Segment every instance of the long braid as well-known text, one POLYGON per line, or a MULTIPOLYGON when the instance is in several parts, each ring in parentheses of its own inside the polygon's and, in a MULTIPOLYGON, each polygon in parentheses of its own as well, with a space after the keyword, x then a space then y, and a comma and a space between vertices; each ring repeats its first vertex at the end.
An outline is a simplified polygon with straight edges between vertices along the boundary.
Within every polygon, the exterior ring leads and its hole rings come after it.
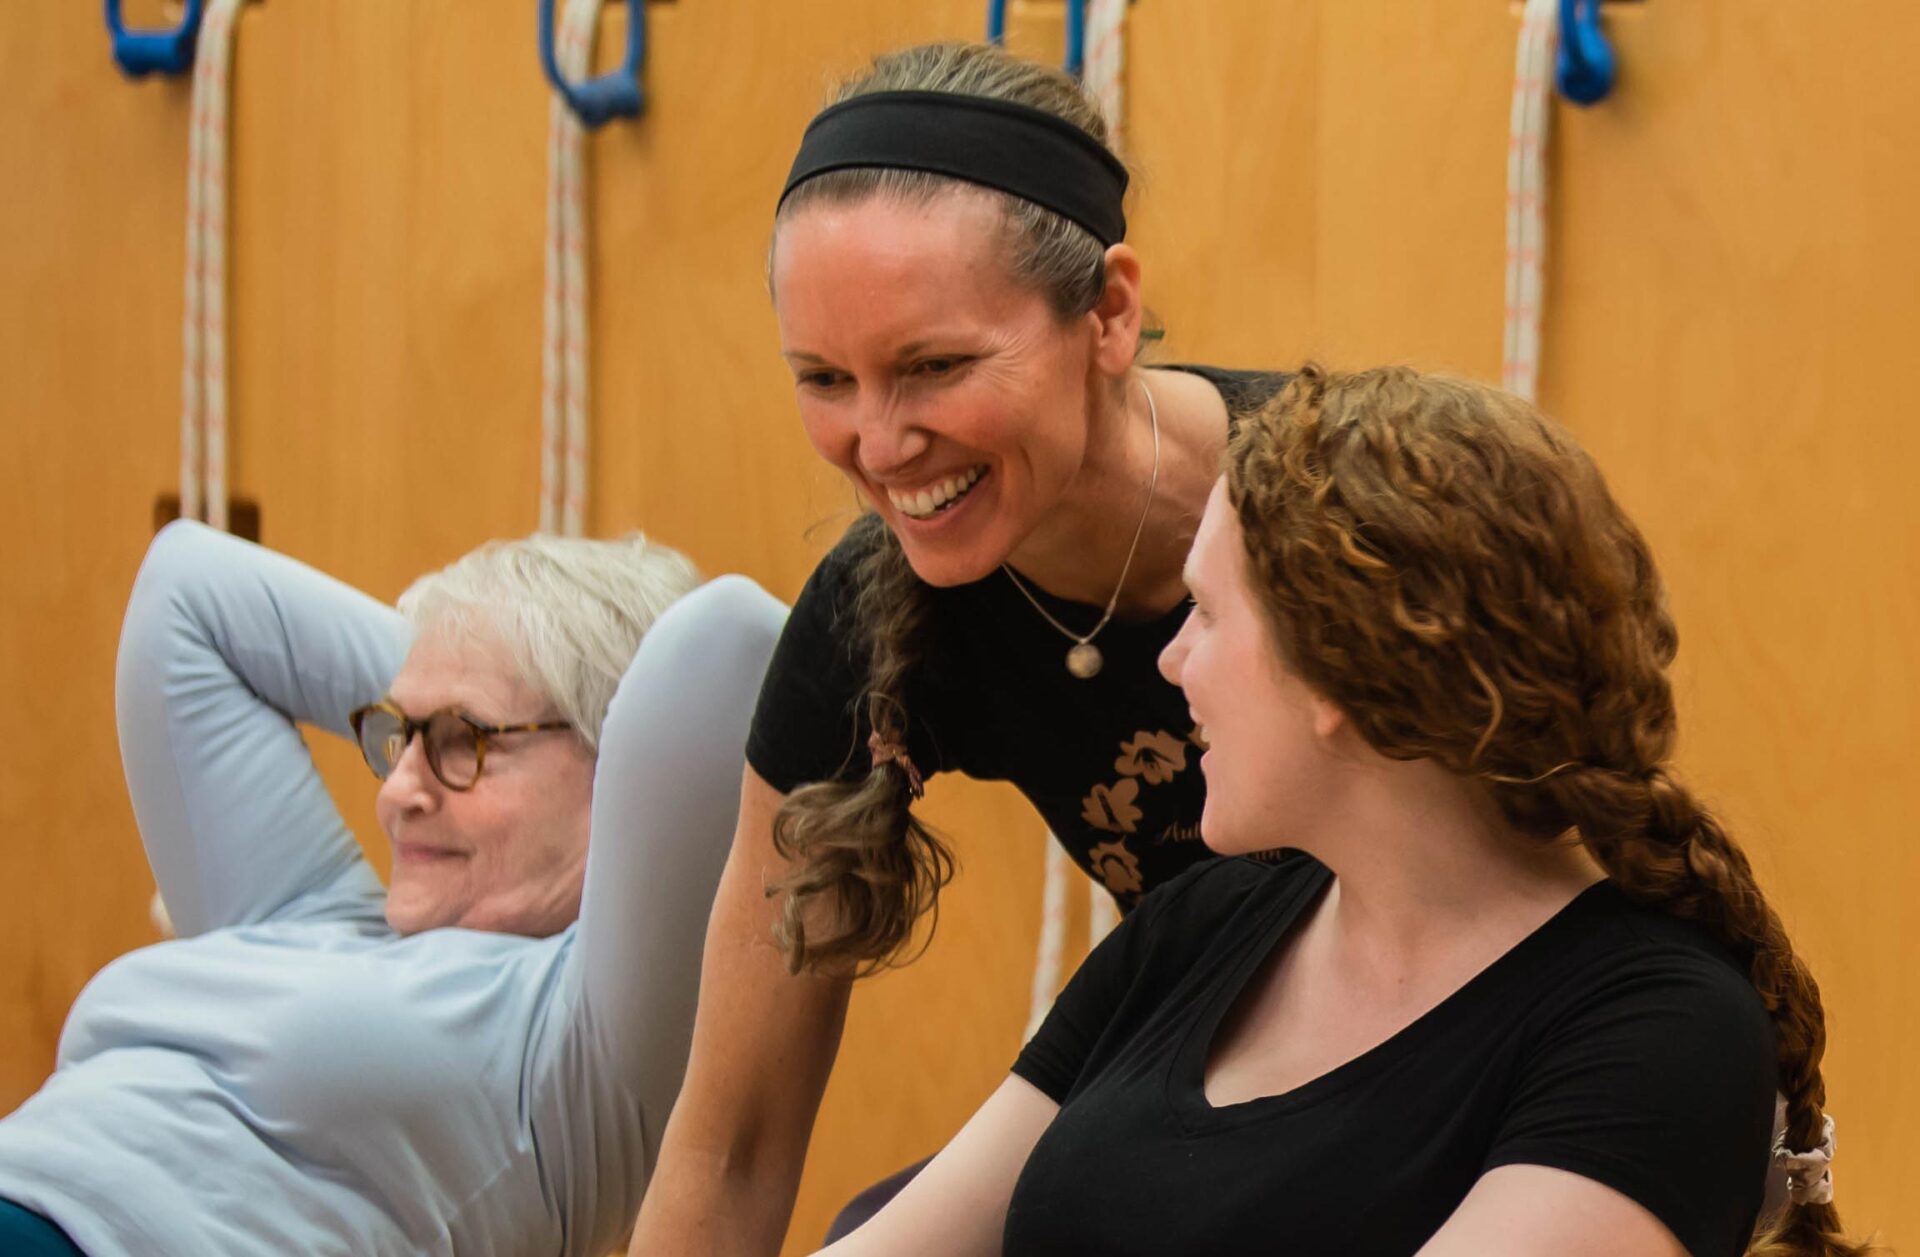
MULTIPOLYGON (((1826 1093, 1821 1068, 1826 1042, 1824 1011, 1817 981, 1794 950, 1783 923, 1758 886, 1746 855, 1711 814, 1660 765, 1635 766, 1626 771, 1580 767, 1531 787, 1552 798, 1612 881, 1636 901, 1705 926, 1748 959, 1750 980, 1775 1025, 1779 1087, 1785 1100, 1784 1146, 1795 1150, 1822 1144, 1826 1093)), ((1748 1251, 1767 1257, 1848 1257, 1873 1251, 1872 1245, 1847 1241, 1832 1204, 1789 1205, 1748 1251)))
MULTIPOLYGON (((1572 830, 1630 899, 1700 925, 1735 949, 1774 1024, 1787 1149, 1812 1150, 1823 1142, 1825 1019, 1818 987, 1756 881, 1745 853, 1668 768, 1678 722, 1667 672, 1678 642, 1650 550, 1571 436, 1518 399, 1481 385, 1393 368, 1338 376, 1310 366, 1256 419, 1242 424, 1229 445, 1227 483, 1245 534, 1250 572, 1290 666, 1341 707, 1374 749, 1393 758, 1425 758, 1484 783, 1511 824, 1546 841, 1572 830)), ((1873 1250, 1844 1238, 1832 1204, 1790 1205, 1755 1238, 1749 1257, 1853 1257, 1873 1250)))
MULTIPOLYGON (((775 848, 795 869, 770 890, 784 897, 775 940, 786 950, 791 970, 853 964, 862 973, 899 961, 922 914, 937 911, 937 896, 954 871, 951 853, 937 835, 911 812, 915 788, 898 761, 882 761, 858 780, 815 783, 793 790, 775 816, 775 848)), ((897 541, 877 515, 867 514, 849 530, 862 552, 857 562, 851 619, 867 656, 866 709, 868 726, 883 742, 905 743, 907 718, 906 683, 919 656, 927 613, 927 590, 911 568, 897 541)))

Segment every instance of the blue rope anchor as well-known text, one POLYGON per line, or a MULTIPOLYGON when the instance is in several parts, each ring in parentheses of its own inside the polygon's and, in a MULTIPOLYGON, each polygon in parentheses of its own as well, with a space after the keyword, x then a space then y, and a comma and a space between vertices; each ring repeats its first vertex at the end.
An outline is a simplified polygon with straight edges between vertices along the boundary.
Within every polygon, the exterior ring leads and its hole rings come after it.
POLYGON ((105 21, 112 40, 112 55, 123 73, 135 79, 153 73, 176 75, 190 71, 193 67, 196 44, 204 9, 204 0, 186 0, 186 9, 180 25, 172 30, 128 30, 124 23, 121 0, 105 0, 105 21))
MULTIPOLYGON (((1062 65, 1066 72, 1076 78, 1081 77, 1084 69, 1086 46, 1086 18, 1087 0, 1067 0, 1066 9, 1065 52, 1062 65)), ((987 42, 1004 47, 1006 30, 1007 0, 989 0, 986 37, 987 42)))
POLYGON ((645 104, 639 77, 645 50, 645 0, 628 0, 629 19, 627 49, 623 64, 619 69, 574 85, 562 76, 555 57, 554 0, 539 0, 539 49, 544 75, 587 129, 597 129, 616 117, 639 117, 645 104))
POLYGON ((1556 64, 1556 80, 1561 94, 1576 105, 1589 106, 1605 99, 1613 89, 1617 75, 1617 61, 1600 25, 1601 0, 1560 0, 1560 36, 1556 64))

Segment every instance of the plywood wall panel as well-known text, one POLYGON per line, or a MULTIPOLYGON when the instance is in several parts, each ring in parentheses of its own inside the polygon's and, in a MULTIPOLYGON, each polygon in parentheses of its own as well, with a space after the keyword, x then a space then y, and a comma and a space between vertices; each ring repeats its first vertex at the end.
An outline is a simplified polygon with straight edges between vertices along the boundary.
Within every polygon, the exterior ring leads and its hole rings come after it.
POLYGON ((1287 366, 1319 350, 1314 314, 1320 172, 1315 169, 1322 18, 1317 4, 1274 4, 1263 0, 1205 0, 1200 5, 1139 3, 1130 10, 1126 71, 1126 157, 1136 173, 1129 210, 1130 238, 1143 258, 1145 298, 1167 332, 1156 359, 1255 367, 1287 366))
POLYGON ((1496 379, 1499 367, 1506 137, 1515 26, 1502 5, 1404 6, 1382 0, 1322 5, 1320 118, 1313 166, 1318 182, 1316 322, 1322 352, 1335 363, 1410 362, 1496 379))
POLYGON ((1907 1242, 1920 1228, 1910 1192, 1915 1153, 1902 1132, 1916 1098, 1908 1047, 1918 1030, 1912 962, 1920 953, 1920 924, 1911 907, 1920 831, 1903 756, 1920 722, 1920 688, 1910 644, 1920 626, 1920 515, 1905 482, 1919 443, 1897 364, 1920 317, 1920 252, 1899 209, 1916 191, 1913 165, 1888 158, 1920 143, 1920 124, 1892 90, 1904 52, 1920 44, 1920 19, 1898 5, 1838 5, 1817 20, 1801 5, 1654 6, 1615 27, 1627 67, 1618 108, 1563 114, 1558 149, 1546 397, 1588 440, 1661 555, 1682 632, 1683 764, 1744 839, 1826 992, 1832 1035, 1826 1076, 1854 1159, 1840 1197, 1849 1218, 1907 1242))
POLYGON ((0 75, 10 84, 0 122, 0 475, 0 686, 9 711, 0 732, 0 996, 0 1110, 29 1094, 51 1066, 58 1029, 72 996, 102 962, 151 938, 144 907, 150 891, 122 789, 112 731, 112 664, 118 609, 147 528, 151 489, 175 457, 168 403, 154 398, 178 390, 178 320, 126 318, 126 311, 178 307, 184 138, 161 119, 185 94, 159 83, 123 91, 96 91, 82 66, 105 61, 95 12, 71 6, 29 6, 10 14, 0 31, 0 75))
MULTIPOLYGON (((1849 1217, 1911 1243, 1920 1222, 1908 1192, 1920 1095, 1905 1047, 1914 1040, 1920 838, 1906 763, 1920 730, 1920 507, 1906 483, 1920 440, 1902 371, 1920 314, 1920 250, 1910 232, 1920 126, 1903 86, 1920 19, 1896 0, 1650 0, 1607 10, 1624 71, 1617 95, 1592 111, 1556 110, 1543 402, 1586 440, 1662 557, 1681 627, 1682 767, 1743 837, 1827 988, 1834 1031, 1829 1073, 1845 1146, 1840 1195, 1849 1217)), ((303 4, 269 0, 244 9, 236 67, 232 275, 236 487, 262 502, 267 541, 391 598, 417 573, 536 521, 547 113, 526 0, 303 4)), ((93 7, 36 4, 0 25, 0 68, 15 104, 0 119, 0 466, 25 470, 0 497, 0 689, 35 719, 0 733, 0 1109, 38 1084, 72 993, 104 961, 146 940, 147 881, 118 779, 110 707, 114 633, 158 493, 175 479, 186 85, 119 80, 93 7)), ((1171 359, 1250 365, 1408 361, 1493 378, 1499 365, 1506 126, 1516 13, 1498 0, 1138 0, 1129 15, 1127 153, 1138 172, 1131 231, 1171 359)), ((980 30, 978 0, 678 0, 650 6, 649 113, 591 139, 595 532, 639 526, 790 598, 853 507, 801 436, 763 285, 769 215, 796 138, 832 80, 884 47, 980 30)), ((918 965, 861 987, 787 1246, 802 1253, 854 1190, 935 1148, 1000 1077, 1017 1046, 1039 910, 1040 824, 1007 790, 942 782, 929 805, 963 860, 934 946, 918 965)), ((321 740, 322 771, 380 861, 369 780, 350 749, 321 740)), ((1015 0, 1013 45, 1058 56, 1058 0, 1015 0)), ((618 56, 625 17, 611 5, 601 25, 602 61, 618 56)))

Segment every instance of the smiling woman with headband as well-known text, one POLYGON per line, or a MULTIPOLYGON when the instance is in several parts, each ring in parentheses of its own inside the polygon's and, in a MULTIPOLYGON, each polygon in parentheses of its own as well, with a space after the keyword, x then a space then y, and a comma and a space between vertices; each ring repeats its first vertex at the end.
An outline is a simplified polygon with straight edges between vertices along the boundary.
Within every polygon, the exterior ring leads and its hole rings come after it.
POLYGON ((1283 385, 1279 374, 1141 365, 1143 268, 1125 237, 1127 170, 1108 148, 1099 111, 1066 75, 979 45, 932 45, 883 56, 808 126, 778 205, 768 267, 772 297, 806 435, 870 507, 816 570, 791 616, 756 711, 736 840, 710 927, 694 1059, 633 1244, 635 1254, 772 1254, 781 1242, 813 1119, 833 1059, 853 974, 896 961, 950 873, 950 853, 913 813, 923 779, 945 771, 1011 782, 1026 795, 1071 855, 1125 907, 1207 855, 1197 833, 1203 800, 1192 721, 1153 663, 1186 614, 1180 566, 1232 425, 1283 385))

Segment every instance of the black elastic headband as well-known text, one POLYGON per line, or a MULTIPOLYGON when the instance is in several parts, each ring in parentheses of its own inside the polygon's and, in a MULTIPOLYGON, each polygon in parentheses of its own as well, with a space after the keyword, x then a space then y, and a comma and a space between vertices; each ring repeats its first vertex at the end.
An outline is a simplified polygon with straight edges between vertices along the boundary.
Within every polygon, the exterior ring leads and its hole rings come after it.
POLYGON ((883 167, 925 171, 989 187, 1026 199, 1078 223, 1108 247, 1124 239, 1126 227, 1122 204, 1129 177, 1125 168, 1107 149, 1078 127, 1043 111, 1010 102, 945 92, 895 91, 859 95, 823 110, 807 128, 780 199, 809 179, 837 169, 883 167))

